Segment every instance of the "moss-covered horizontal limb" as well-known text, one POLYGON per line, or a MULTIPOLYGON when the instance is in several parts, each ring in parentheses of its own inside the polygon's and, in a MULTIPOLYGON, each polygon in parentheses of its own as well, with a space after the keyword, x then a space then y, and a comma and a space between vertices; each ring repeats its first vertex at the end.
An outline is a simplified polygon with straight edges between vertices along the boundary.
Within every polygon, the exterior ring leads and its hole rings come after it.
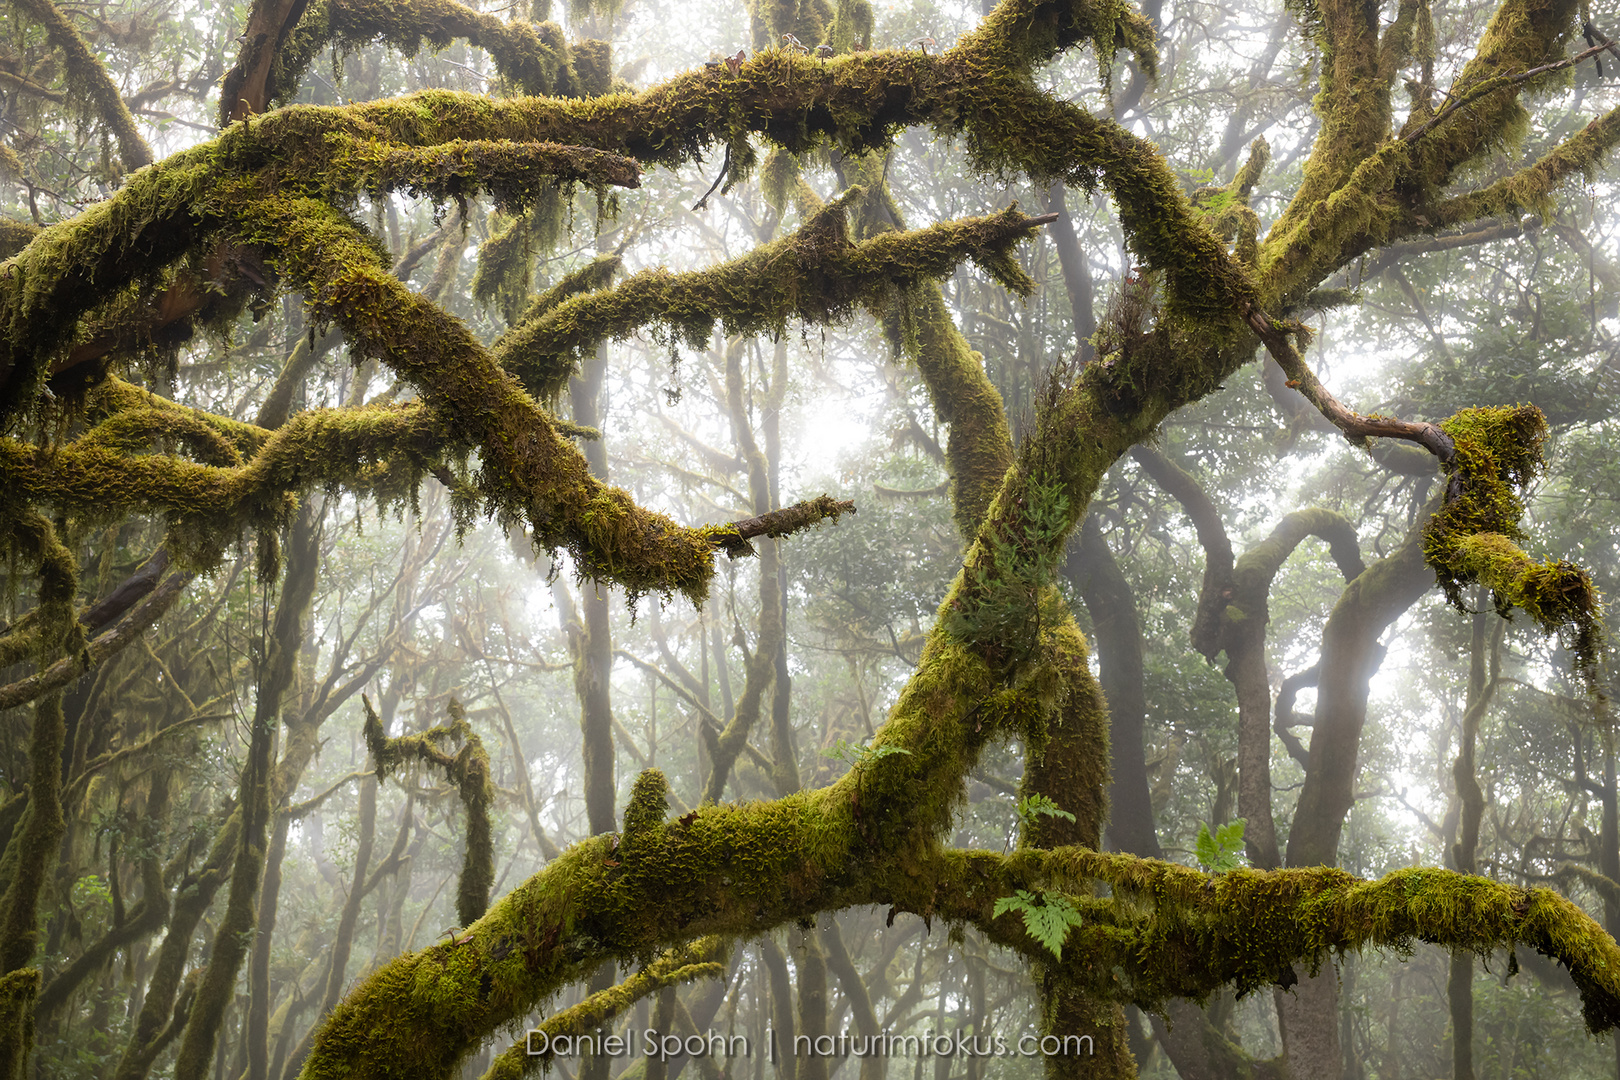
POLYGON ((309 198, 261 198, 240 209, 240 239, 275 251, 283 271, 299 283, 317 312, 341 324, 357 354, 377 358, 419 389, 434 418, 464 446, 480 449, 479 491, 502 519, 528 518, 538 545, 568 549, 581 573, 618 582, 634 592, 679 590, 700 601, 713 569, 713 545, 706 531, 682 528, 664 516, 641 509, 624 490, 610 487, 592 477, 581 454, 557 432, 533 398, 500 368, 462 322, 413 293, 385 270, 378 254, 352 222, 326 204, 309 198))
POLYGON ((1045 856, 1047 870, 1110 883, 1122 922, 1078 931, 1077 965, 1093 963, 1092 972, 1070 970, 1073 975, 1109 982, 1109 961, 1118 958, 1125 973, 1123 996, 1151 1007, 1169 996, 1201 998, 1224 984, 1248 991, 1274 981, 1294 962, 1319 963, 1327 953, 1375 947, 1404 951, 1417 941, 1480 953, 1524 944, 1565 964, 1581 991, 1586 1024, 1595 1034, 1620 1026, 1620 949, 1599 923, 1572 902, 1548 888, 1529 889, 1439 869, 1402 869, 1370 883, 1333 868, 1239 871, 1211 877, 1183 867, 1071 848, 1045 856), (1094 942, 1096 951, 1078 961, 1094 942))
POLYGON ((753 554, 753 548, 747 541, 762 536, 778 539, 826 521, 836 522, 842 515, 856 512, 855 502, 848 500, 839 501, 825 494, 779 510, 733 522, 712 532, 716 543, 732 557, 753 554))
POLYGON ((1010 208, 994 216, 959 220, 903 233, 885 234, 858 244, 848 241, 843 204, 835 204, 809 220, 799 231, 708 270, 673 273, 661 268, 637 273, 611 289, 583 292, 512 328, 493 347, 495 359, 537 396, 550 399, 560 393, 581 359, 606 337, 621 338, 648 324, 660 325, 696 349, 706 345, 718 320, 724 322, 728 335, 782 330, 790 317, 821 324, 846 317, 860 306, 876 307, 895 299, 895 290, 950 274, 962 261, 971 259, 1016 293, 1027 294, 1034 286, 1010 254, 1042 221, 1010 208))
POLYGON ((660 989, 701 978, 722 978, 726 975, 724 960, 727 950, 725 943, 717 938, 706 938, 668 951, 619 984, 592 994, 579 1003, 548 1018, 494 1059, 482 1080, 515 1080, 547 1070, 556 1053, 551 1047, 552 1040, 589 1033, 623 1013, 639 1000, 660 989))
MULTIPOLYGON (((204 307, 230 272, 216 250, 211 264, 192 268, 193 283, 171 282, 156 312, 130 286, 156 280, 188 256, 200 258, 237 209, 262 197, 300 194, 337 206, 349 206, 360 193, 407 189, 444 202, 488 191, 505 204, 521 207, 555 184, 635 185, 640 169, 624 156, 591 148, 504 137, 466 138, 451 126, 402 124, 388 129, 342 108, 297 107, 231 126, 217 138, 140 172, 112 198, 37 234, 25 249, 0 266, 0 428, 31 409, 41 381, 106 355, 108 343, 80 340, 81 321, 104 307, 125 314, 111 323, 168 324, 204 307)), ((84 378, 58 386, 82 393, 84 378)))
POLYGON ((459 140, 426 148, 366 144, 356 147, 345 163, 359 174, 357 186, 375 195, 397 190, 441 202, 451 199, 461 201, 481 193, 489 193, 497 207, 525 206, 555 184, 580 182, 634 188, 640 186, 640 168, 629 158, 586 147, 520 143, 498 140, 459 140))
POLYGON ((1371 883, 1328 867, 1206 875, 1185 866, 1073 847, 1012 853, 918 850, 895 866, 906 846, 860 817, 890 809, 896 776, 880 776, 911 755, 888 755, 822 792, 761 804, 704 807, 691 817, 664 824, 632 849, 607 836, 580 844, 500 903, 466 937, 397 959, 365 982, 338 1010, 316 1041, 304 1078, 438 1077, 490 1032, 518 1017, 547 988, 583 974, 606 956, 643 957, 659 940, 673 946, 710 934, 747 935, 819 911, 866 902, 976 924, 993 938, 1051 965, 1063 980, 1102 997, 1154 1009, 1173 997, 1203 998, 1226 984, 1247 992, 1276 981, 1295 963, 1318 964, 1330 952, 1375 947, 1403 950, 1417 940, 1482 952, 1522 943, 1564 962, 1581 988, 1588 1026, 1598 1032, 1620 1024, 1620 950, 1596 922, 1567 900, 1546 889, 1525 889, 1441 870, 1403 870, 1371 883), (995 902, 1021 888, 1067 890, 1083 917, 1056 964, 1016 917, 994 917, 995 902), (1095 880, 1111 886, 1110 899, 1085 896, 1095 880), (869 792, 858 813, 850 799, 857 791, 869 792), (864 830, 871 844, 849 842, 864 830))
MULTIPOLYGON (((257 453, 240 465, 211 465, 158 453, 129 453, 99 426, 87 438, 46 450, 12 439, 0 440, 0 471, 10 500, 102 520, 135 511, 166 513, 172 525, 225 542, 247 527, 271 527, 287 513, 291 494, 316 486, 343 487, 392 501, 406 498, 429 468, 444 460, 445 447, 453 445, 433 414, 418 404, 302 412, 268 438, 257 453)), ((126 435, 168 430, 169 422, 184 414, 153 409, 121 414, 104 423, 126 435), (134 427, 122 427, 128 417, 134 427)))
POLYGON ((575 95, 581 90, 561 28, 552 23, 535 25, 522 21, 508 21, 451 0, 314 0, 275 54, 267 88, 269 101, 279 103, 295 95, 310 64, 321 51, 331 46, 345 52, 381 42, 411 57, 426 47, 438 52, 459 39, 488 52, 500 76, 526 95, 575 95))
POLYGON ((1586 1022, 1595 1034, 1620 1026, 1620 947, 1592 917, 1564 897, 1546 888, 1529 889, 1440 869, 1405 869, 1370 882, 1331 867, 1206 874, 1183 865, 1071 846, 1049 850, 1023 849, 1011 855, 978 851, 943 851, 923 872, 938 887, 932 914, 975 924, 1000 943, 1040 958, 1073 984, 1103 997, 1155 1010, 1174 997, 1202 1000, 1226 985, 1247 993, 1285 978, 1296 963, 1315 968, 1330 954, 1375 947, 1407 952, 1416 941, 1481 953, 1525 945, 1565 964, 1581 991, 1586 1022), (1085 921, 1070 934, 1060 963, 1028 936, 1017 916, 994 917, 995 901, 1020 889, 1067 889, 1085 921), (1104 900, 1085 895, 1097 881, 1109 885, 1112 895, 1104 900))
POLYGON ((1578 132, 1563 141, 1532 165, 1475 191, 1444 200, 1436 208, 1435 225, 1439 227, 1455 226, 1498 215, 1515 215, 1524 210, 1544 211, 1550 206, 1552 193, 1575 176, 1592 176, 1620 140, 1620 107, 1592 120, 1578 132))
POLYGON ((4 372, 8 420, 30 401, 41 372, 71 343, 70 330, 92 299, 174 263, 184 252, 198 250, 223 221, 198 209, 206 202, 218 206, 217 173, 253 174, 277 189, 300 177, 326 198, 344 197, 336 177, 315 184, 318 162, 288 168, 290 158, 328 153, 329 136, 350 132, 358 140, 424 148, 453 141, 579 142, 650 163, 680 164, 715 144, 758 133, 795 150, 827 138, 852 151, 882 145, 898 127, 927 123, 944 132, 967 131, 970 151, 982 166, 1064 177, 1090 187, 1101 177, 1119 201, 1133 244, 1147 262, 1166 268, 1175 301, 1187 311, 1224 319, 1254 292, 1219 242, 1189 209, 1174 175, 1147 141, 1036 90, 1021 70, 1006 69, 1007 49, 1033 63, 1055 49, 1131 21, 1127 15, 1072 2, 1015 4, 991 20, 999 30, 972 35, 941 58, 914 52, 865 53, 821 63, 776 50, 752 58, 736 73, 709 70, 689 73, 639 95, 610 95, 585 101, 533 98, 498 103, 481 96, 434 91, 397 100, 330 109, 300 108, 234 125, 218 140, 170 159, 100 206, 50 231, 17 258, 24 260, 0 279, 0 372, 4 372))

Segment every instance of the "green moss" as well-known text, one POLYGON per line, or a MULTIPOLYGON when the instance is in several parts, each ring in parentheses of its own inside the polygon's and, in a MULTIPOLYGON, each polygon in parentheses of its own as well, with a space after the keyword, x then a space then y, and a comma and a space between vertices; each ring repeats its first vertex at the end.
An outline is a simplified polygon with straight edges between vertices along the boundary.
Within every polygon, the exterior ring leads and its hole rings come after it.
POLYGON ((1418 941, 1484 954, 1516 945, 1532 947, 1566 964, 1581 990, 1588 1026, 1596 1034, 1620 1025, 1620 948, 1588 914, 1551 890, 1522 888, 1442 870, 1400 870, 1370 883, 1330 867, 1268 871, 1240 870, 1212 876, 1175 864, 1072 846, 1053 850, 1022 848, 1009 857, 987 852, 942 852, 920 872, 941 885, 934 910, 946 917, 974 922, 994 940, 1044 960, 1068 992, 1155 1009, 1174 996, 1202 1001, 1219 988, 1234 985, 1240 994, 1262 989, 1302 969, 1315 972, 1330 954, 1374 948, 1406 952, 1418 941), (1071 933, 1060 965, 1014 921, 992 918, 994 901, 1019 889, 1064 889, 1085 920, 1071 933), (1112 896, 1103 900, 1086 895, 1095 881, 1108 884, 1112 896))
POLYGON ((622 265, 622 258, 616 254, 603 254, 581 267, 566 274, 545 292, 531 298, 522 313, 512 321, 516 325, 528 324, 538 320, 567 300, 579 295, 608 287, 622 265))
POLYGON ((701 978, 725 978, 725 946, 719 939, 709 938, 669 951, 617 985, 590 995, 583 1001, 550 1017, 494 1059, 482 1080, 514 1080, 546 1070, 556 1055, 552 1051, 538 1052, 541 1045, 549 1048, 553 1039, 593 1033, 609 1021, 621 1015, 639 1000, 665 987, 701 978))
MULTIPOLYGON (((1013 447, 1002 398, 986 374, 983 357, 973 350, 957 326, 937 284, 927 281, 896 289, 884 314, 893 344, 917 365, 937 417, 948 426, 946 462, 953 486, 953 508, 958 531, 965 541, 975 536, 1013 461, 1013 447)), ((858 238, 867 239, 890 233, 902 219, 886 187, 886 156, 873 153, 845 164, 866 191, 853 207, 858 238)), ((1023 271, 1015 266, 1003 270, 1015 284, 1023 285, 1023 271)))
POLYGON ((496 303, 509 324, 520 321, 528 300, 535 256, 551 252, 566 233, 568 201, 560 187, 549 185, 541 190, 528 209, 512 217, 479 248, 477 268, 471 283, 474 298, 486 304, 496 303))
POLYGON ((1441 424, 1442 430, 1455 441, 1455 457, 1443 466, 1448 478, 1447 500, 1425 528, 1424 553, 1450 603, 1464 611, 1463 588, 1477 581, 1490 587, 1498 611, 1505 616, 1515 607, 1526 612, 1543 632, 1569 631, 1576 670, 1589 682, 1595 679, 1598 654, 1603 639, 1596 591, 1587 572, 1564 560, 1536 563, 1519 547, 1525 538, 1519 524, 1524 510, 1521 493, 1539 473, 1543 464, 1542 448, 1547 434, 1545 419, 1534 405, 1463 410, 1441 424))
POLYGON ((709 270, 674 273, 662 268, 639 272, 612 288, 582 293, 518 324, 496 343, 493 353, 503 368, 518 375, 532 394, 554 399, 581 359, 606 338, 622 338, 651 324, 673 350, 683 343, 694 349, 706 347, 717 321, 724 321, 728 335, 782 331, 791 317, 820 324, 845 319, 861 307, 881 303, 896 289, 946 275, 967 258, 1013 290, 1026 293, 1032 285, 1009 252, 1032 232, 1027 218, 1013 207, 993 217, 964 219, 902 234, 889 234, 851 245, 843 205, 830 205, 797 232, 709 270))
MULTIPOLYGON (((28 803, 5 854, 10 877, 0 904, 0 973, 10 981, 0 985, 0 1058, 19 1076, 25 1068, 31 1023, 7 1012, 26 996, 30 1003, 38 990, 38 971, 31 978, 17 974, 33 961, 41 932, 40 904, 53 874, 66 824, 60 797, 66 729, 60 689, 40 697, 35 704, 28 740, 28 803)), ((43 670, 62 653, 79 656, 85 648, 84 633, 74 614, 78 566, 72 554, 60 540, 51 522, 33 511, 11 516, 5 541, 11 558, 37 567, 39 588, 35 619, 38 626, 38 667, 43 670)))
POLYGON ((589 39, 576 42, 572 49, 572 59, 576 80, 577 93, 583 97, 593 97, 608 93, 611 89, 613 70, 612 46, 610 41, 589 39))
POLYGON ((874 19, 873 10, 869 0, 837 0, 832 17, 818 43, 826 43, 839 54, 870 49, 874 19))
POLYGON ((40 230, 37 226, 7 218, 0 218, 0 260, 8 259, 26 247, 40 230))
MULTIPOLYGON (((425 47, 440 51, 459 38, 488 52, 501 76, 524 94, 541 95, 568 91, 572 86, 567 47, 553 25, 504 20, 450 0, 419 0, 407 5, 389 3, 384 0, 316 0, 308 5, 298 24, 278 50, 266 88, 268 100, 280 105, 295 95, 310 64, 328 46, 344 54, 380 41, 412 57, 425 47)), ((229 77, 221 100, 224 117, 228 119, 238 96, 229 77)), ((231 73, 239 81, 241 76, 239 68, 231 73)))
POLYGON ((59 51, 64 61, 69 89, 77 100, 90 102, 95 114, 107 127, 118 144, 124 170, 133 171, 150 164, 153 160, 150 148, 141 137, 120 91, 85 39, 51 0, 14 0, 13 7, 27 19, 43 27, 52 46, 59 51))
POLYGON ((21 968, 0 976, 0 1080, 23 1080, 30 1075, 29 1060, 34 1041, 34 1007, 41 985, 41 971, 37 968, 21 968))

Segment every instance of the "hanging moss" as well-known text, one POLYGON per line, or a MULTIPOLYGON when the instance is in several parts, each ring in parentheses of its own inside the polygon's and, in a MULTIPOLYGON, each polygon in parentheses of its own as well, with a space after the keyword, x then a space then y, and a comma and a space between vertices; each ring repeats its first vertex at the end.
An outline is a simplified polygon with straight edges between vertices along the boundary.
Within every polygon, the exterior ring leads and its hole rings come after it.
POLYGON ((568 201, 557 185, 546 185, 539 193, 527 210, 516 215, 479 247, 477 267, 471 285, 474 298, 484 303, 496 303, 509 324, 520 321, 525 304, 529 301, 530 284, 535 257, 553 251, 567 230, 568 201))
POLYGON ((1423 552, 1450 604, 1466 612, 1463 587, 1476 581, 1491 587, 1496 608, 1505 618, 1514 607, 1525 611, 1544 633, 1571 632, 1575 668, 1589 684, 1595 679, 1598 654, 1603 639, 1596 590, 1585 570, 1562 559, 1537 564, 1519 547, 1525 538, 1519 523, 1524 511, 1521 493, 1543 467, 1542 449, 1548 430, 1539 408, 1525 406, 1462 410, 1440 426, 1455 441, 1455 457, 1443 466, 1449 481, 1446 503, 1425 528, 1423 552))
POLYGON ((583 98, 603 95, 610 91, 613 78, 613 62, 611 41, 588 39, 576 42, 572 48, 572 59, 576 82, 576 93, 583 98))
POLYGON ((543 317, 564 302, 578 295, 595 291, 608 287, 622 265, 622 258, 616 254, 604 254, 596 257, 589 263, 565 275, 543 293, 533 297, 519 319, 514 321, 520 324, 528 324, 543 317))
MULTIPOLYGON (((10 425, 34 405, 46 375, 76 341, 77 322, 99 304, 132 304, 144 314, 154 278, 211 241, 232 210, 270 192, 301 192, 345 206, 363 191, 412 190, 440 201, 463 200, 478 191, 490 191, 500 202, 521 208, 558 183, 634 183, 639 173, 632 161, 591 149, 498 140, 458 140, 450 130, 428 131, 440 145, 423 149, 394 140, 422 135, 423 116, 396 119, 393 131, 356 117, 349 110, 302 107, 231 127, 215 142, 184 152, 137 176, 113 198, 45 231, 0 272, 0 365, 6 393, 0 403, 0 426, 10 425)), ((234 317, 227 308, 215 317, 234 317)))
POLYGON ((294 504, 289 492, 316 486, 343 486, 389 505, 407 503, 423 475, 443 461, 444 436, 437 418, 419 405, 305 411, 267 437, 252 459, 240 465, 209 465, 156 453, 126 453, 122 448, 150 433, 169 435, 226 461, 240 449, 220 439, 216 429, 196 423, 179 411, 145 410, 116 415, 94 428, 85 439, 53 449, 49 455, 16 439, 0 440, 0 469, 7 478, 7 498, 19 503, 49 506, 81 516, 86 523, 110 521, 135 510, 167 512, 174 553, 186 566, 211 567, 225 545, 247 528, 274 529, 285 520, 294 504))
POLYGON ((639 169, 633 161, 587 148, 481 140, 455 141, 426 149, 393 147, 360 141, 337 162, 337 169, 355 169, 356 179, 332 185, 340 189, 352 185, 377 197, 395 190, 441 203, 454 200, 464 211, 467 198, 486 192, 497 208, 524 208, 536 202, 544 191, 554 190, 558 183, 585 182, 634 188, 640 185, 639 169))
MULTIPOLYGON (((724 321, 728 334, 781 333, 791 317, 821 324, 845 319, 859 307, 877 304, 890 289, 946 275, 968 258, 1010 289, 1023 294, 1033 286, 1010 253, 1032 230, 1031 220, 1013 207, 993 217, 966 219, 853 244, 848 239, 844 204, 837 202, 809 221, 797 232, 709 270, 674 273, 661 268, 637 273, 614 288, 580 294, 513 328, 496 343, 493 352, 503 368, 518 375, 531 392, 548 399, 559 394, 582 357, 607 338, 623 338, 649 323, 663 328, 673 349, 680 342, 694 349, 706 347, 717 321, 724 321)), ((860 192, 846 193, 845 203, 860 192)))
POLYGON ((470 927, 482 917, 488 906, 490 889, 494 881, 494 857, 489 806, 494 793, 488 756, 480 738, 467 721, 463 708, 453 697, 449 704, 450 723, 432 728, 419 734, 389 738, 367 697, 362 696, 366 717, 363 731, 379 780, 419 762, 443 770, 447 782, 455 785, 467 816, 464 857, 457 891, 457 915, 461 926, 470 927), (439 748, 442 744, 458 742, 462 744, 453 757, 439 748))
POLYGON ((97 117, 108 127, 117 142, 124 169, 131 172, 150 164, 153 159, 150 149, 141 137, 120 91, 84 38, 51 0, 12 0, 13 6, 29 20, 43 27, 50 44, 62 54, 71 97, 92 102, 97 117))

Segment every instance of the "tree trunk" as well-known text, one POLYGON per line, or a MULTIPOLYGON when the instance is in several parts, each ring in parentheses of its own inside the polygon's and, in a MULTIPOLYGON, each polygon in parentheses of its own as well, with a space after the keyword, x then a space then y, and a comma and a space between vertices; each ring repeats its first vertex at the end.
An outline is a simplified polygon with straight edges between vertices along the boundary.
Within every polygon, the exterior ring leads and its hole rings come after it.
MULTIPOLYGON (((616 794, 610 682, 612 643, 607 592, 600 587, 585 586, 581 590, 582 623, 571 637, 577 641, 575 652, 575 685, 581 704, 582 746, 585 800, 589 830, 594 835, 616 831, 616 794)), ((575 424, 601 430, 603 410, 600 403, 606 364, 604 345, 569 383, 570 399, 575 424)), ((592 475, 604 482, 609 477, 606 450, 603 439, 585 440, 582 448, 592 475)))
MULTIPOLYGON (((1434 578, 1423 559, 1421 522, 1394 553, 1370 567, 1347 586, 1324 627, 1315 722, 1309 752, 1310 762, 1288 840, 1285 864, 1292 867, 1334 865, 1345 816, 1353 805, 1360 736, 1365 721, 1369 682, 1383 658, 1378 636, 1431 586, 1434 578)), ((1337 976, 1330 958, 1323 958, 1321 970, 1313 977, 1301 971, 1298 985, 1278 995, 1279 1023, 1292 1080, 1339 1080, 1344 1071, 1338 1037, 1337 976)))
POLYGON ((306 500, 292 526, 287 549, 287 573, 265 648, 265 663, 260 677, 247 760, 243 767, 238 804, 242 818, 226 910, 183 1037, 175 1067, 175 1080, 205 1080, 229 1004, 233 1001, 236 978, 253 939, 271 815, 273 754, 283 701, 296 676, 296 664, 303 642, 305 620, 319 573, 320 513, 306 500))
POLYGON ((1102 693, 1108 704, 1110 768, 1107 834, 1109 848, 1149 858, 1163 858, 1156 831, 1146 764, 1144 743, 1147 708, 1144 680, 1144 644, 1134 593, 1120 569, 1093 515, 1082 523, 1078 545, 1072 543, 1063 569, 1068 579, 1076 585, 1091 617, 1102 693))
MULTIPOLYGON (((1499 651, 1506 622, 1498 617, 1495 635, 1487 634, 1491 622, 1482 589, 1476 591, 1476 608, 1471 621, 1470 669, 1465 706, 1453 774, 1459 802, 1458 838, 1451 854, 1455 870, 1467 874, 1477 873, 1477 849, 1484 808, 1484 796, 1477 779, 1475 758, 1478 733, 1495 686, 1499 665, 1499 651), (1486 682, 1488 660, 1490 681, 1486 682)), ((1473 1055, 1473 972, 1475 957, 1471 952, 1457 951, 1451 956, 1448 983, 1449 1010, 1452 1026, 1453 1080, 1474 1080, 1473 1055)))

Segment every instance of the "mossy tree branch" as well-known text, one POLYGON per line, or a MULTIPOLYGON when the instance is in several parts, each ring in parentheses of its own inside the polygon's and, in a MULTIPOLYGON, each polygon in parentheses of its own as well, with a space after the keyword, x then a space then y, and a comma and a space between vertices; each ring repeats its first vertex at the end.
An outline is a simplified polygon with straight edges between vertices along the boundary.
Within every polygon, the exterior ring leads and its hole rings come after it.
POLYGON ((589 1033, 623 1013, 638 1001, 656 991, 701 978, 724 977, 726 946, 719 938, 709 938, 682 945, 670 950, 616 986, 592 994, 579 1003, 550 1017, 526 1033, 524 1038, 496 1057, 484 1075, 483 1080, 517 1080, 544 1071, 556 1055, 551 1040, 589 1033), (532 1050, 535 1044, 546 1047, 544 1051, 532 1050))
POLYGON ((459 703, 452 699, 449 708, 452 722, 418 734, 389 738, 368 698, 363 698, 366 714, 364 733, 379 779, 417 762, 442 769, 448 782, 455 785, 467 816, 466 844, 457 897, 457 914, 462 926, 472 926, 483 914, 488 905, 490 888, 494 879, 494 858, 489 806, 493 796, 488 756, 478 735, 471 728, 459 703), (462 745, 453 756, 439 749, 439 744, 458 739, 462 745))
POLYGON ((131 172, 153 163, 152 152, 138 131, 120 92, 84 39, 51 0, 12 0, 12 4, 28 19, 43 27, 51 44, 63 53, 70 88, 88 99, 117 142, 124 170, 131 172))
POLYGON ((962 220, 851 244, 848 237, 844 201, 860 195, 857 188, 810 220, 797 232, 712 269, 680 273, 659 269, 640 272, 613 288, 584 292, 509 330, 493 347, 494 359, 540 398, 554 398, 583 356, 608 337, 621 338, 648 324, 662 325, 670 339, 698 349, 707 346, 717 321, 724 321, 727 333, 746 335, 782 330, 790 317, 821 324, 846 318, 859 306, 880 307, 909 286, 946 275, 969 258, 1014 292, 1026 294, 1033 285, 1008 255, 1042 221, 1011 209, 991 217, 962 220))
MULTIPOLYGON (((303 194, 345 208, 361 194, 407 189, 441 201, 461 200, 487 190, 499 202, 521 205, 553 183, 635 184, 640 171, 621 155, 530 140, 464 138, 461 132, 417 120, 392 130, 344 110, 302 107, 231 127, 216 140, 184 152, 139 175, 111 199, 42 232, 0 271, 0 372, 7 395, 0 407, 0 424, 10 426, 33 409, 41 382, 54 376, 57 390, 81 396, 87 380, 66 374, 104 355, 111 343, 85 350, 74 345, 79 323, 130 283, 170 273, 185 257, 207 250, 220 260, 215 240, 233 220, 232 208, 265 195, 303 194)), ((204 290, 190 299, 164 294, 178 309, 156 313, 163 322, 190 317, 205 303, 204 290)), ((225 276, 222 260, 214 273, 225 276)))

